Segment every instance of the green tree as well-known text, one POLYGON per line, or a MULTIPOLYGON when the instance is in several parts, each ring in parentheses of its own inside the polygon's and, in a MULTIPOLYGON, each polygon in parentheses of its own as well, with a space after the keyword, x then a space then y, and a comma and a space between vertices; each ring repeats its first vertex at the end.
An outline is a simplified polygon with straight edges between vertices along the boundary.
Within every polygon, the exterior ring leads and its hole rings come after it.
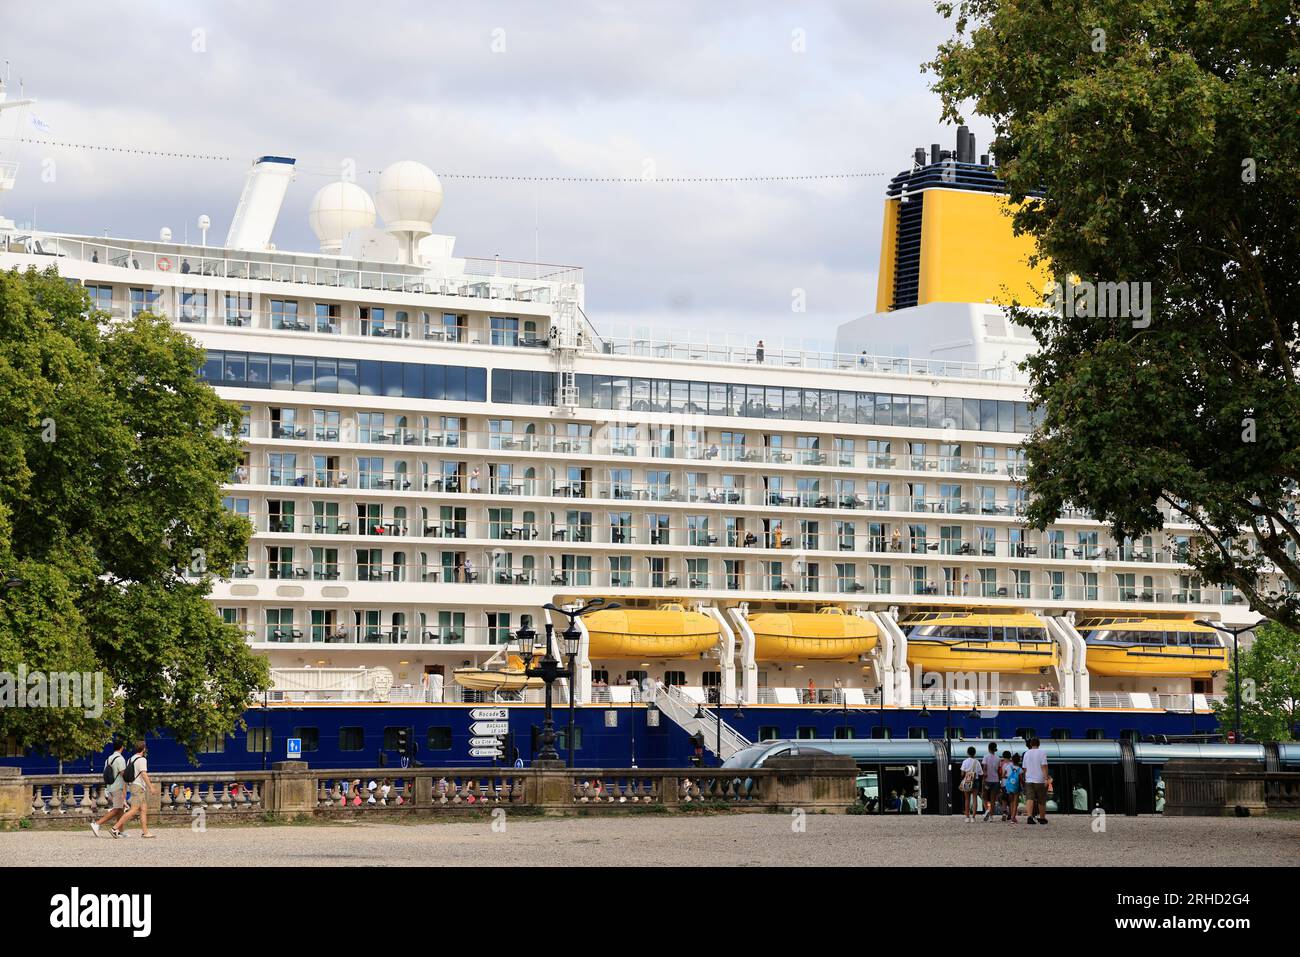
POLYGON ((105 687, 118 696, 110 711, 96 723, 64 714, 63 739, 26 717, 0 712, 0 729, 32 745, 67 757, 106 741, 109 730, 136 737, 165 727, 194 754, 199 741, 234 729, 249 698, 268 684, 268 665, 249 649, 240 630, 221 621, 207 599, 214 575, 229 575, 233 562, 244 557, 250 524, 223 507, 221 486, 239 462, 238 412, 198 377, 203 351, 165 320, 145 314, 114 324, 90 310, 85 292, 51 271, 0 274, 0 571, 27 583, 7 590, 0 622, 0 669, 14 671, 19 663, 62 661, 105 672, 105 687))
MULTIPOLYGON (((1240 652, 1242 733, 1246 739, 1261 741, 1287 741, 1295 739, 1295 730, 1300 720, 1300 634, 1270 621, 1257 629, 1250 647, 1240 652)), ((1229 671, 1226 684, 1227 694, 1223 702, 1213 706, 1221 727, 1227 729, 1234 727, 1236 700, 1236 664, 1229 671)))
MULTIPOLYGON (((1300 480, 1300 269, 1300 47, 1295 0, 1066 0, 965 0, 936 4, 956 32, 928 65, 948 118, 959 120, 965 107, 992 119, 1000 174, 1010 188, 1016 231, 1031 234, 1054 276, 1092 283, 1151 283, 1152 309, 1144 318, 1080 301, 1085 310, 1017 308, 1015 318, 1032 329, 1041 347, 1027 363, 1032 398, 1044 415, 1027 448, 1031 524, 1044 528, 1069 504, 1089 509, 1121 538, 1162 527, 1166 515, 1182 512, 1198 530, 1190 562, 1209 581, 1237 586, 1263 614, 1292 625, 1300 623, 1296 482, 1300 480)), ((1012 289, 1021 307, 1042 307, 1043 299, 1012 289)))

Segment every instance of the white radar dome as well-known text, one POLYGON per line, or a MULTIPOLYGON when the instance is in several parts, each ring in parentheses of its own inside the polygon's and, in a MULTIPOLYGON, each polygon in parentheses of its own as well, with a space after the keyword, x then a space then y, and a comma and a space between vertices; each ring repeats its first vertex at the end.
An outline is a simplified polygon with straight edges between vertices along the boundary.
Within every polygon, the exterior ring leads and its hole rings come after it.
POLYGON ((316 193, 309 208, 309 223, 319 242, 323 252, 339 252, 348 234, 355 230, 373 227, 376 219, 376 207, 369 194, 359 186, 354 183, 340 181, 327 184, 316 193))
POLYGON ((436 174, 426 166, 418 162, 407 160, 393 163, 380 173, 375 199, 380 214, 384 220, 386 229, 392 232, 405 232, 422 236, 432 234, 431 223, 440 210, 444 191, 436 174))

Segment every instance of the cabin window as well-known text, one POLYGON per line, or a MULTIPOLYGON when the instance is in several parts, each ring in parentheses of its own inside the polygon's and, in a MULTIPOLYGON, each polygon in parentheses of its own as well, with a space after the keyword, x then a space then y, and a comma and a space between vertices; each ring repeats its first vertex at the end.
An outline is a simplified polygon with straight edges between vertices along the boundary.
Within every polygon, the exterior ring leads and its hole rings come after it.
POLYGON ((353 752, 362 750, 364 745, 364 730, 360 727, 343 727, 339 731, 340 750, 344 752, 353 752))
POLYGON ((1089 740, 1105 740, 1106 735, 1104 729, 1098 728, 1091 728, 1086 730, 1086 738, 1089 740))
POLYGON ((319 751, 319 728, 315 727, 297 727, 292 730, 291 737, 298 738, 301 740, 301 749, 303 753, 319 751))
POLYGON ((807 726, 798 726, 796 738, 801 739, 815 739, 817 736, 817 730, 815 727, 807 726))
POLYGON ((925 727, 913 726, 908 728, 908 738, 915 740, 926 740, 929 736, 928 729, 925 727))
POLYGON ((871 739, 888 740, 891 736, 889 729, 885 727, 876 726, 871 729, 871 739))
POLYGON ((780 729, 776 726, 760 726, 758 738, 761 741, 778 740, 780 737, 780 729))
POLYGON ((1051 736, 1053 740, 1069 740, 1071 737, 1071 733, 1069 729, 1063 728, 1054 728, 1051 732, 1051 736))
MULTIPOLYGON (((566 727, 561 729, 557 730, 557 745, 560 750, 568 752, 568 728, 566 727)), ((574 727, 574 751, 582 750, 583 746, 583 729, 580 727, 574 727)))
POLYGON ((607 669, 596 669, 592 671, 592 680, 594 684, 603 684, 608 685, 609 681, 609 678, 607 669))
POLYGON ((450 750, 452 746, 452 734, 451 727, 431 726, 427 728, 426 740, 428 750, 434 751, 439 750, 450 750))
POLYGON ((8 735, 3 738, 3 756, 6 758, 19 758, 23 756, 23 749, 19 747, 17 739, 15 735, 8 735))
POLYGON ((225 753, 226 737, 223 735, 208 735, 201 743, 199 749, 200 753, 225 753))
POLYGON ((398 726, 390 726, 384 728, 383 737, 383 750, 398 750, 400 746, 399 741, 399 734, 407 730, 406 728, 398 726))
POLYGON ((684 671, 666 671, 664 678, 665 685, 670 687, 675 686, 684 686, 686 683, 686 676, 684 671))
POLYGON ((844 726, 836 726, 833 737, 838 740, 850 740, 854 738, 854 733, 853 728, 844 726))
POLYGON ((248 753, 265 753, 271 751, 272 733, 270 729, 256 728, 250 728, 247 733, 246 742, 246 749, 248 753))
POLYGON ((1020 727, 1022 728, 1017 728, 1015 736, 1026 740, 1036 736, 1036 730, 1032 727, 1020 727))

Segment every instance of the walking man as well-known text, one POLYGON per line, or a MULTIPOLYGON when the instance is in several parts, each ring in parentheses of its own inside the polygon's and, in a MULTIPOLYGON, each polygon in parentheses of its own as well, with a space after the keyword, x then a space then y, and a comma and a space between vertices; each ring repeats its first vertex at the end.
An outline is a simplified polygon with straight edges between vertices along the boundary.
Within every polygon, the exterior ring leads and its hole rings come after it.
POLYGON ((1025 776, 1027 823, 1031 825, 1035 823, 1045 825, 1049 822, 1045 815, 1047 787, 1049 768, 1045 752, 1040 745, 1040 740, 1036 737, 1031 737, 1028 742, 1029 748, 1022 757, 1025 776))
POLYGON ((997 742, 989 742, 988 751, 983 758, 983 789, 984 813, 982 818, 983 822, 989 822, 1000 797, 1001 785, 1001 778, 1000 774, 1001 760, 997 752, 997 742))
POLYGON ((110 804, 110 810, 96 821, 90 822, 90 828, 95 836, 99 835, 101 827, 110 821, 121 817, 125 811, 125 784, 122 776, 127 762, 123 752, 126 743, 120 740, 115 743, 113 750, 105 763, 104 776, 106 784, 104 795, 110 804))
POLYGON ((149 777, 147 769, 147 747, 144 740, 137 741, 135 752, 128 761, 123 773, 123 778, 130 790, 128 805, 130 807, 111 831, 114 837, 125 837, 123 829, 132 817, 139 813, 141 820, 141 838, 152 838, 156 835, 148 830, 147 807, 149 795, 156 790, 149 777))

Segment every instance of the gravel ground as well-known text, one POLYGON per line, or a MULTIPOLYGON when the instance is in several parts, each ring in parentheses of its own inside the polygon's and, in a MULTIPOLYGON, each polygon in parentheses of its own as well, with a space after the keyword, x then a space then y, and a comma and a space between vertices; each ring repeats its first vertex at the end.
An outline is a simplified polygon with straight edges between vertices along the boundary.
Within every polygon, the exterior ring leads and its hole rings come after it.
POLYGON ((88 829, 0 832, 0 864, 11 866, 46 865, 82 867, 133 864, 164 866, 246 866, 250 863, 296 866, 367 865, 691 865, 947 865, 1026 864, 1189 866, 1294 866, 1300 863, 1300 821, 1293 819, 1107 818, 1105 833, 1093 833, 1089 817, 1058 817, 1047 827, 1012 827, 1002 822, 963 824, 961 817, 907 819, 833 815, 807 815, 802 833, 790 814, 679 816, 653 815, 594 818, 545 818, 517 815, 506 820, 504 832, 494 832, 491 821, 210 827, 204 834, 180 827, 159 827, 156 840, 141 840, 135 829, 127 839, 95 838, 88 829))

